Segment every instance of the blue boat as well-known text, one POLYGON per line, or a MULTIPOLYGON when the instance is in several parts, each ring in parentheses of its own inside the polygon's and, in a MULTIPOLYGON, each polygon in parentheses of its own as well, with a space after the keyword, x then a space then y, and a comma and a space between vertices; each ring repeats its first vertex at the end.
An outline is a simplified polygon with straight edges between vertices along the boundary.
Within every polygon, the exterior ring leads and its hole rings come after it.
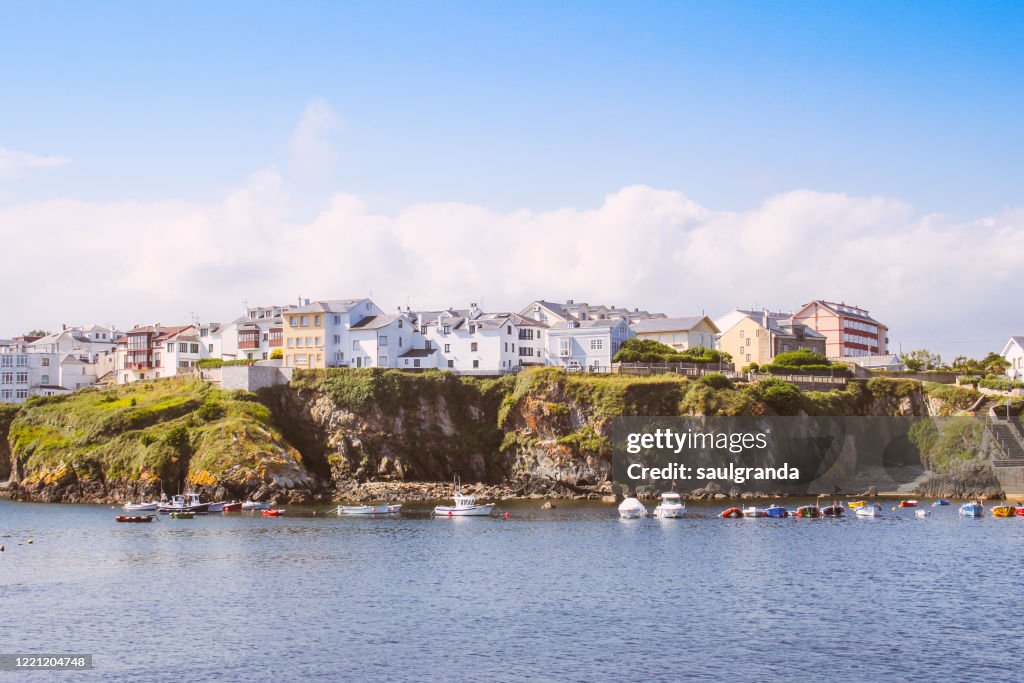
POLYGON ((932 505, 933 506, 945 506, 950 505, 950 501, 943 499, 939 499, 935 501, 934 501, 932 505))
POLYGON ((982 517, 984 514, 984 508, 981 502, 977 501, 970 501, 972 502, 965 503, 960 507, 959 514, 966 517, 982 517))
POLYGON ((784 507, 774 504, 764 509, 764 516, 772 518, 784 518, 789 516, 788 511, 784 507))

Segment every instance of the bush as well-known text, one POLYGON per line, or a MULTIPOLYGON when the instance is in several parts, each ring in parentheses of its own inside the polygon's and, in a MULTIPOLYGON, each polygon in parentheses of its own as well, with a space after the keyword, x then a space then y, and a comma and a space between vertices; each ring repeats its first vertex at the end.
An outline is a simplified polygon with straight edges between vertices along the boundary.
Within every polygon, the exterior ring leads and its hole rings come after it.
POLYGON ((978 381, 977 385, 983 388, 1000 391, 1009 391, 1018 388, 1024 388, 1024 382, 1011 380, 1008 378, 1000 378, 989 376, 984 379, 978 381))
POLYGON ((770 378, 759 381, 755 385, 755 389, 759 398, 778 413, 784 415, 796 415, 802 406, 803 400, 799 388, 793 384, 779 379, 770 378))
POLYGON ((732 380, 723 374, 717 373, 702 375, 698 382, 711 388, 720 390, 727 389, 731 389, 734 387, 732 380))
POLYGON ((613 362, 635 363, 703 363, 731 362, 730 354, 714 349, 710 349, 703 347, 696 347, 679 352, 669 346, 653 340, 633 338, 625 341, 620 349, 613 358, 613 362))
POLYGON ((269 358, 271 360, 278 360, 283 359, 283 350, 279 348, 271 351, 269 358))

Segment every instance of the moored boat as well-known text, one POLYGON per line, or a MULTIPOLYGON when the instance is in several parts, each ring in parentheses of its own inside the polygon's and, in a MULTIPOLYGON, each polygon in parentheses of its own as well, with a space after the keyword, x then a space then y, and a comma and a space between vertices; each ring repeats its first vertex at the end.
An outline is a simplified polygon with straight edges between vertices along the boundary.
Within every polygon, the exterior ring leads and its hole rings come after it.
POLYGON ((882 508, 877 502, 869 502, 871 503, 866 503, 855 510, 855 515, 861 517, 877 517, 881 516, 882 508))
POLYGON ((931 511, 924 509, 918 509, 914 511, 917 518, 924 518, 930 516, 931 511))
POLYGON ((684 516, 686 512, 685 504, 681 503, 681 498, 679 494, 675 492, 664 492, 661 497, 661 501, 652 514, 656 518, 680 518, 684 516))
POLYGON ((434 508, 434 515, 447 517, 464 516, 489 516, 495 507, 495 503, 481 504, 477 504, 475 495, 464 495, 457 486, 454 495, 454 506, 439 505, 434 508))
POLYGON ((899 508, 903 508, 918 507, 918 500, 902 500, 899 504, 899 508))
POLYGON ((939 500, 935 500, 932 504, 933 507, 938 506, 946 506, 950 505, 950 501, 943 499, 937 499, 939 500))
POLYGON ((799 518, 819 518, 822 514, 821 509, 814 505, 805 505, 797 508, 794 515, 799 518))
POLYGON ((980 501, 974 500, 961 505, 959 511, 959 515, 965 517, 970 517, 979 518, 984 516, 984 506, 980 501))
POLYGON ((196 513, 192 512, 175 511, 169 513, 169 516, 174 519, 193 519, 196 513))
POLYGON ((146 502, 134 503, 128 502, 123 505, 122 509, 126 511, 156 511, 159 506, 159 501, 152 501, 150 502, 146 502))
POLYGON ((229 512, 238 511, 242 510, 243 503, 239 502, 232 502, 230 503, 225 503, 224 505, 223 512, 229 512))
POLYGON ((211 513, 222 513, 227 503, 223 502, 209 503, 207 511, 211 513))
POLYGON ((732 507, 725 510, 719 514, 719 517, 724 518, 741 518, 744 516, 742 510, 737 507, 732 507))
POLYGON ((993 517, 1005 518, 1014 516, 1015 512, 1015 507, 1008 505, 998 505, 991 508, 991 513, 993 517))
POLYGON ((764 509, 765 516, 772 518, 784 518, 789 516, 788 510, 782 506, 777 504, 773 504, 764 509))
POLYGON ((266 517, 277 517, 282 515, 286 511, 283 509, 266 509, 262 511, 262 515, 266 517))
POLYGON ((115 517, 115 521, 122 523, 147 523, 152 522, 155 516, 153 515, 143 515, 141 516, 119 516, 115 517))
POLYGON ((270 509, 271 505, 269 502, 246 501, 241 504, 240 509, 243 511, 253 511, 270 509))
POLYGON ((174 495, 169 503, 161 503, 158 509, 160 513, 183 512, 189 512, 199 514, 207 514, 209 507, 209 503, 201 503, 199 494, 195 493, 188 493, 174 495))
POLYGON ((336 509, 338 515, 360 515, 389 514, 391 506, 387 504, 375 504, 373 505, 343 506, 339 505, 336 509))
POLYGON ((1017 516, 1024 517, 1024 505, 1018 505, 1015 510, 1015 515, 1017 516))
POLYGON ((744 518, 762 518, 767 516, 765 510, 756 506, 750 506, 742 509, 742 513, 744 518))
POLYGON ((868 501, 860 500, 858 501, 853 501, 848 504, 848 507, 855 510, 867 504, 868 501))
POLYGON ((618 511, 620 518, 627 519, 643 518, 647 516, 647 509, 636 497, 628 496, 618 505, 618 511))
POLYGON ((845 511, 844 507, 838 503, 834 503, 832 504, 821 508, 821 515, 827 517, 839 517, 843 515, 845 511))

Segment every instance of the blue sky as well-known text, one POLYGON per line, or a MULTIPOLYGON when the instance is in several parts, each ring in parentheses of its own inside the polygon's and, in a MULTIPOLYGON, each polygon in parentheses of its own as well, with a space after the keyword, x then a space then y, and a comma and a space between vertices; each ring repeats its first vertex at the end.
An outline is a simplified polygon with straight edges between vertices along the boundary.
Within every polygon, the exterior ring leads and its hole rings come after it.
POLYGON ((872 3, 868 2, 712 3, 139 3, 26 3, 4 3, 0 20, 0 135, 3 146, 66 155, 75 162, 46 180, 17 188, 33 197, 58 192, 98 198, 212 197, 250 170, 282 157, 282 143, 309 98, 325 97, 345 120, 334 184, 381 201, 461 200, 508 208, 592 204, 607 192, 635 183, 680 189, 705 204, 724 209, 750 208, 772 193, 798 188, 900 197, 923 209, 967 217, 1016 203, 1024 180, 1020 115, 1024 101, 1024 7, 1019 3, 872 3))
MULTIPOLYGON (((948 329, 968 324, 976 301, 1001 296, 1024 275, 1018 260, 991 264, 1021 243, 1024 130, 1024 4, 1005 2, 526 3, 296 2, 137 3, 7 2, 0 4, 0 210, 0 232, 97 233, 97 241, 118 242, 117 220, 130 221, 138 239, 159 245, 169 229, 196 237, 217 230, 263 246, 264 251, 241 252, 228 240, 194 264, 185 253, 166 277, 180 280, 217 271, 230 306, 264 297, 283 299, 267 282, 292 295, 346 296, 363 281, 341 276, 321 279, 268 262, 261 280, 237 253, 256 259, 283 248, 354 244, 373 225, 362 259, 391 259, 379 268, 406 268, 420 259, 451 260, 451 252, 521 243, 520 263, 532 259, 562 218, 579 232, 556 273, 509 268, 502 278, 532 278, 535 287, 487 284, 468 261, 449 286, 425 286, 431 305, 462 304, 459 282, 513 309, 521 296, 597 298, 603 255, 584 241, 608 250, 635 226, 648 226, 674 260, 700 258, 701 231, 722 230, 722 239, 758 255, 767 243, 827 232, 819 251, 824 259, 853 254, 839 271, 795 269, 795 251, 780 252, 766 282, 685 278, 665 263, 628 263, 639 274, 621 282, 619 300, 678 313, 756 303, 790 308, 818 296, 854 300, 889 322, 895 341, 982 353, 1024 322, 999 310, 967 340, 948 329), (957 248, 957 237, 975 248, 979 268, 950 275, 947 263, 928 253, 916 266, 878 260, 858 236, 879 241, 893 234, 892 249, 957 248), (920 308, 957 307, 953 292, 963 292, 961 319, 939 323, 919 313, 920 308), (944 278, 951 281, 946 300, 921 299, 944 278), (416 231, 434 231, 443 246, 417 244, 416 231), (447 235, 451 222, 479 227, 447 235), (663 294, 681 290, 684 303, 663 294)), ((179 298, 114 275, 94 285, 97 302, 77 310, 102 320, 175 319, 198 307, 206 318, 231 316, 228 304, 194 305, 196 291, 183 286, 179 298), (123 295, 126 282, 141 292, 135 305, 123 295)), ((41 309, 56 317, 58 290, 47 290, 14 311, 16 327, 38 322, 41 309)), ((403 303, 422 283, 384 284, 374 271, 375 291, 403 303)), ((107 251, 119 268, 140 253, 107 251)), ((56 246, 55 264, 83 253, 56 246)), ((418 275, 441 283, 448 274, 425 270, 418 275)))

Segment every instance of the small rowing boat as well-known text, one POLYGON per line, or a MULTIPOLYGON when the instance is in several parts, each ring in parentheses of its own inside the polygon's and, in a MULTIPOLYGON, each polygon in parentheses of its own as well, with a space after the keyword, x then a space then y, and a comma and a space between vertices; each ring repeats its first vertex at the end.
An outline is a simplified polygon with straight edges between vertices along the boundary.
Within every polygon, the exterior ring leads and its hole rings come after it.
POLYGON ((764 510, 765 516, 771 518, 785 518, 789 516, 788 510, 782 506, 777 504, 773 504, 764 510))
POLYGON ((876 502, 870 502, 872 503, 867 503, 859 507, 855 510, 855 515, 859 517, 880 517, 882 510, 880 505, 876 502))
POLYGON ((899 508, 903 508, 918 507, 918 500, 904 500, 899 502, 899 508))
POLYGON ((984 505, 979 501, 975 500, 962 504, 959 510, 959 516, 966 517, 979 518, 984 516, 984 505))
POLYGON ((822 513, 821 509, 814 505, 805 505, 797 508, 795 515, 798 518, 817 518, 821 517, 822 513))
POLYGON ((155 515, 144 515, 140 516, 119 516, 115 517, 115 520, 120 523, 149 523, 153 521, 155 515))
POLYGON ((156 511, 159 506, 159 502, 155 501, 152 501, 147 503, 148 502, 133 503, 129 502, 124 504, 122 509, 126 511, 156 511))
POLYGON ((860 500, 858 501, 853 501, 848 504, 848 507, 855 510, 865 505, 868 501, 860 500))
POLYGON ((192 512, 183 512, 178 511, 174 512, 170 512, 169 516, 174 519, 193 519, 196 513, 192 512))
POLYGON ((742 510, 737 507, 732 507, 725 510, 719 514, 719 518, 741 518, 744 516, 742 510))
POLYGON ((935 500, 932 504, 933 507, 940 506, 946 506, 950 505, 950 501, 943 499, 937 499, 939 500, 935 500))
POLYGON ((993 517, 1007 518, 1015 515, 1015 507, 1008 505, 998 505, 991 508, 991 513, 993 517))
POLYGON ((264 509, 261 514, 265 517, 277 517, 282 515, 286 511, 283 509, 264 509))
POLYGON ((840 517, 845 513, 845 509, 842 505, 835 503, 821 508, 821 515, 827 517, 840 517))

